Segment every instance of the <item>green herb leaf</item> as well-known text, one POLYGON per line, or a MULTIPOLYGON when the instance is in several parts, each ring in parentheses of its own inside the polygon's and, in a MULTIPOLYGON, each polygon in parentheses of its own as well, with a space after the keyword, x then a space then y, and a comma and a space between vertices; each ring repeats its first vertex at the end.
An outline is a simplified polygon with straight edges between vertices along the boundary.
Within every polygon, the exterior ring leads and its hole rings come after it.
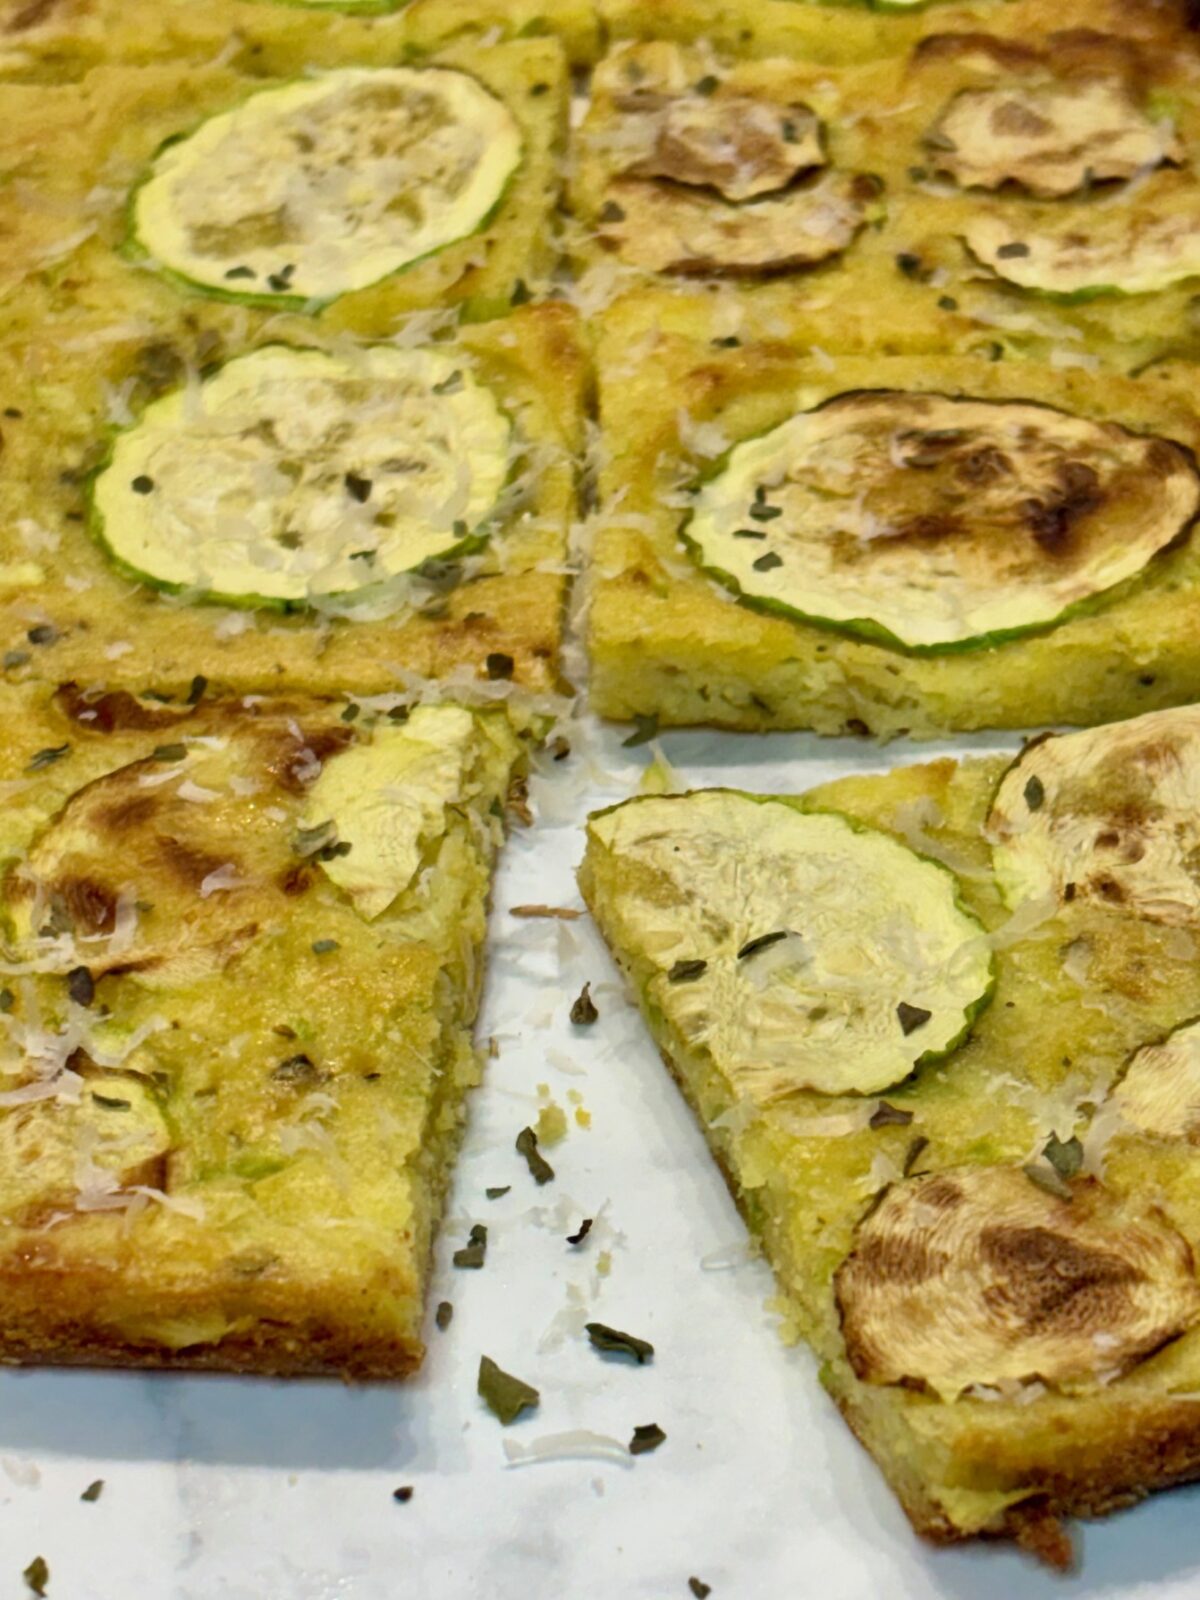
POLYGON ((668 981, 674 983, 695 981, 706 971, 708 963, 703 959, 684 959, 675 961, 668 973, 668 981))
POLYGON ((869 1126, 872 1130, 887 1126, 905 1126, 912 1123, 914 1115, 912 1111, 895 1107, 881 1099, 869 1120, 869 1126))
POLYGON ((441 1300, 438 1305, 435 1312, 435 1324, 439 1330, 444 1331, 448 1328, 453 1318, 454 1309, 452 1303, 446 1300, 441 1300))
POLYGON ((570 1013, 570 1021, 577 1026, 589 1026, 598 1020, 599 1013, 590 995, 590 983, 585 983, 580 994, 571 1006, 570 1013))
POLYGON ((67 984, 69 997, 75 1003, 83 1007, 90 1007, 95 997, 95 984, 92 975, 87 967, 80 965, 67 972, 67 984))
POLYGON ((624 1354, 634 1357, 639 1365, 644 1364, 654 1353, 654 1346, 649 1342, 598 1322, 588 1322, 586 1328, 591 1344, 600 1351, 624 1354))
POLYGON ((666 1440, 666 1434, 655 1422, 647 1425, 636 1425, 628 1447, 631 1456, 654 1451, 666 1440))
POLYGON ((751 939, 737 951, 737 959, 741 961, 781 941, 787 937, 787 930, 778 930, 751 939))
POLYGON ((527 1409, 535 1408, 541 1399, 538 1390, 504 1371, 487 1356, 481 1357, 477 1383, 477 1392, 497 1418, 505 1425, 511 1424, 527 1409))
POLYGON ((35 1595, 42 1597, 46 1596, 50 1574, 48 1565, 43 1557, 39 1555, 34 1558, 24 1570, 22 1575, 28 1587, 35 1595))
POLYGON ((634 731, 622 741, 622 747, 629 748, 639 746, 656 738, 659 731, 658 718, 656 714, 645 715, 636 713, 633 718, 634 725, 634 731))
POLYGON ((903 1033, 906 1037, 921 1027, 931 1019, 932 1012, 928 1009, 912 1005, 901 1000, 896 1009, 896 1013, 903 1033))
POLYGON ((1050 1165, 1026 1164, 1022 1169, 1026 1177, 1038 1187, 1060 1199, 1069 1202, 1073 1200, 1073 1193, 1068 1183, 1050 1165))
POLYGON ((526 1127, 518 1134, 515 1144, 517 1151, 525 1158, 531 1174, 539 1186, 551 1181, 555 1175, 554 1170, 538 1150, 537 1136, 532 1128, 526 1127))
POLYGON ((27 766, 26 770, 31 772, 41 770, 53 764, 68 754, 70 750, 69 742, 57 747, 47 747, 37 752, 31 759, 27 766))
POLYGON ((292 840, 292 848, 295 854, 303 859, 316 855, 335 844, 337 836, 336 824, 330 820, 309 828, 300 828, 292 840))
POLYGON ((82 1502, 94 1503, 99 1500, 105 1486, 105 1479, 96 1479, 79 1495, 82 1502))
POLYGON ((1058 1139, 1057 1135, 1052 1135, 1042 1151, 1043 1156, 1053 1169, 1065 1180, 1076 1175, 1082 1167, 1084 1158, 1084 1150, 1080 1139, 1074 1136, 1065 1142, 1058 1139))
POLYGON ((928 1137, 918 1135, 911 1142, 906 1152, 902 1168, 903 1175, 907 1177, 911 1175, 916 1164, 922 1154, 929 1144, 928 1137))
POLYGON ((467 1245, 454 1252, 452 1259, 454 1267, 478 1269, 483 1267, 486 1255, 488 1234, 485 1225, 475 1224, 471 1228, 467 1245))
POLYGON ((131 1101, 115 1097, 109 1097, 92 1090, 91 1097, 93 1102, 102 1108, 121 1111, 127 1111, 131 1109, 131 1101))

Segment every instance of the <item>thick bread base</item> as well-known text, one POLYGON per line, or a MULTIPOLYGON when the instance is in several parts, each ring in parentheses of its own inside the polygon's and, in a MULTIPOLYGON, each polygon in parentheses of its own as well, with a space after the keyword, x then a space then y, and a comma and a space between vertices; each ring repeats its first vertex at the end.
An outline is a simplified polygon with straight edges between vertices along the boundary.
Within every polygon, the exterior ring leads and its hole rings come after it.
MULTIPOLYGON (((822 1380, 852 1433, 875 1460, 918 1536, 943 1547, 976 1539, 1011 1541, 1057 1571, 1068 1571, 1075 1563, 1075 1550, 1066 1519, 1097 1518, 1138 1503, 1152 1493, 1200 1479, 1200 1405, 1166 1401, 1135 1437, 1115 1433, 1101 1452, 1079 1453, 1076 1470, 1066 1473, 1049 1470, 1030 1483, 1028 1494, 999 1513, 995 1520, 979 1528, 963 1528, 953 1521, 916 1473, 904 1470, 902 1462, 887 1450, 849 1388, 841 1388, 822 1373, 822 1380)), ((706 1126, 686 1080, 668 1051, 660 1048, 660 1057, 706 1135, 712 1156, 734 1202, 752 1234, 758 1232, 741 1187, 706 1126)), ((587 901, 595 916, 586 872, 581 879, 587 901)), ((856 1381, 846 1374, 848 1386, 856 1381)))

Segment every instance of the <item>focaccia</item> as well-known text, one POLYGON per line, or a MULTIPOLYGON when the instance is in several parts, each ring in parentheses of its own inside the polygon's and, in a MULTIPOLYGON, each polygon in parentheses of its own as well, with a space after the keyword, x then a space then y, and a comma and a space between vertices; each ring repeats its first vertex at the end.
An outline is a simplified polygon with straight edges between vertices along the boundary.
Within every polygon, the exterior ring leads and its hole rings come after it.
POLYGON ((0 833, 0 1361, 401 1377, 418 1365, 429 1254, 462 1127, 466 1092, 480 1074, 472 1041, 491 864, 520 747, 504 715, 447 704, 372 710, 296 698, 166 700, 66 686, 53 695, 6 690, 0 833))
POLYGON ((944 760, 777 797, 713 790, 635 799, 591 817, 581 881, 585 897, 779 1282, 787 1329, 813 1346, 823 1381, 922 1533, 942 1543, 979 1536, 1014 1538, 1059 1566, 1071 1559, 1064 1517, 1098 1515, 1200 1473, 1200 1295, 1195 1256, 1200 1233, 1194 1150, 1200 1101, 1196 790, 1200 777, 1200 714, 1191 707, 1031 743, 1017 759, 944 760))

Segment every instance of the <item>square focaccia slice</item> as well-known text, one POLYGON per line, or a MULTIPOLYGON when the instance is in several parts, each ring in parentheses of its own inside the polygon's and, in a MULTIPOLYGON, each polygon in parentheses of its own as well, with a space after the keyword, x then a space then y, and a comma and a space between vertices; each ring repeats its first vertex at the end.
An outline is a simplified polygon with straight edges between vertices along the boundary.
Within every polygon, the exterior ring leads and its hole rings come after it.
POLYGON ((1200 1298, 1194 1254, 1200 1235, 1194 1148, 1200 1126, 1200 884, 1196 877, 1196 791, 1200 781, 1200 712, 1184 707, 1030 745, 1018 760, 940 761, 776 798, 718 789, 635 800, 591 817, 581 880, 586 899, 779 1282, 786 1334, 808 1341, 845 1419, 876 1459, 918 1531, 941 1543, 981 1536, 1016 1539, 1058 1566, 1072 1558, 1064 1517, 1099 1515, 1200 1473, 1200 1298))
POLYGON ((0 456, 0 633, 9 677, 182 690, 197 675, 224 687, 392 693, 415 674, 503 692, 510 682, 536 696, 558 691, 567 534, 574 511, 573 461, 581 422, 582 363, 572 311, 542 303, 489 323, 465 325, 449 340, 369 344, 327 335, 309 319, 289 315, 239 349, 229 311, 173 327, 80 311, 0 344, 5 451, 0 456))
MULTIPOLYGON (((3 200, 6 245, 0 283, 5 294, 23 283, 48 302, 137 303, 146 318, 173 315, 155 285, 177 301, 177 319, 209 299, 255 313, 260 321, 280 311, 299 311, 329 327, 383 338, 413 311, 460 305, 471 315, 496 315, 544 284, 558 259, 553 227, 569 77, 562 46, 551 37, 489 43, 465 38, 431 55, 397 46, 378 52, 331 44, 323 55, 316 23, 310 64, 215 54, 200 62, 186 55, 139 64, 102 61, 76 82, 0 84, 0 165, 21 174, 21 187, 3 200)), ((250 9, 289 17, 308 14, 266 3, 250 9)))
POLYGON ((1190 366, 1160 366, 1136 380, 1033 363, 925 357, 820 357, 781 342, 727 336, 699 303, 658 297, 620 301, 603 319, 599 353, 600 509, 595 518, 587 592, 592 705, 607 718, 656 717, 660 723, 929 736, 943 730, 1093 722, 1195 697, 1200 690, 1200 652, 1194 622, 1200 576, 1191 530, 1200 500, 1190 366))
POLYGON ((976 31, 939 33, 881 59, 837 66, 673 40, 620 41, 597 69, 592 107, 581 131, 573 191, 577 259, 589 303, 651 278, 708 296, 722 290, 750 326, 837 350, 1027 352, 1061 364, 1098 362, 1131 370, 1193 339, 1190 305, 1196 269, 1192 222, 1200 207, 1187 152, 1200 127, 1194 55, 1176 33, 1155 41, 1098 32, 1093 26, 1024 39, 976 31))
POLYGON ((202 62, 223 51, 236 65, 257 74, 288 75, 319 65, 394 65, 410 50, 424 51, 485 33, 496 39, 553 36, 575 62, 590 60, 597 51, 598 18, 589 0, 401 0, 210 0, 204 7, 175 0, 0 0, 0 76, 39 82, 69 82, 101 62, 138 64, 171 58, 202 62))
POLYGON ((336 703, 257 697, 176 705, 69 686, 53 695, 5 690, 4 786, 0 1114, 0 1358, 8 1362, 200 1367, 252 1372, 401 1377, 420 1363, 422 1307, 431 1246, 478 1063, 472 1044, 490 868, 519 745, 502 711, 475 713, 449 703, 347 722, 336 703))
POLYGON ((835 65, 903 55, 929 33, 980 31, 1020 39, 1074 27, 1116 32, 1128 38, 1186 40, 1187 12, 1182 0, 1058 0, 977 0, 951 4, 948 0, 867 0, 857 3, 781 0, 658 0, 650 7, 641 0, 596 0, 605 38, 611 43, 627 40, 666 40, 703 44, 744 57, 780 56, 835 65))

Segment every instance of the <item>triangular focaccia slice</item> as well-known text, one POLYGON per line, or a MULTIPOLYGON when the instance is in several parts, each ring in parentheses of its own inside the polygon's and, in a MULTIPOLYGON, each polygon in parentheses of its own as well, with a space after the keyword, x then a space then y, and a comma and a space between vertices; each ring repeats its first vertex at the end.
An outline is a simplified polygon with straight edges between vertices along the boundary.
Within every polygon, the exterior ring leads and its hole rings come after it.
POLYGON ((1190 708, 1034 743, 1016 760, 937 761, 776 799, 723 790, 636 799, 590 818, 582 890, 779 1281, 788 1330, 814 1347, 824 1382, 922 1533, 942 1543, 980 1536, 1013 1538, 1059 1566, 1072 1558, 1064 1517, 1100 1514, 1200 1473, 1200 1300, 1194 1256, 1200 1234, 1194 1143, 1199 1134, 1200 872, 1194 790, 1200 779, 1200 711, 1190 708))
POLYGON ((0 1353, 2 1361, 195 1367, 266 1373, 398 1377, 416 1368, 430 1249, 463 1121, 465 1092, 479 1077, 470 1031, 478 999, 490 867, 520 746, 503 713, 440 704, 381 711, 302 699, 160 701, 66 687, 53 697, 7 694, 0 857, 0 1353))

